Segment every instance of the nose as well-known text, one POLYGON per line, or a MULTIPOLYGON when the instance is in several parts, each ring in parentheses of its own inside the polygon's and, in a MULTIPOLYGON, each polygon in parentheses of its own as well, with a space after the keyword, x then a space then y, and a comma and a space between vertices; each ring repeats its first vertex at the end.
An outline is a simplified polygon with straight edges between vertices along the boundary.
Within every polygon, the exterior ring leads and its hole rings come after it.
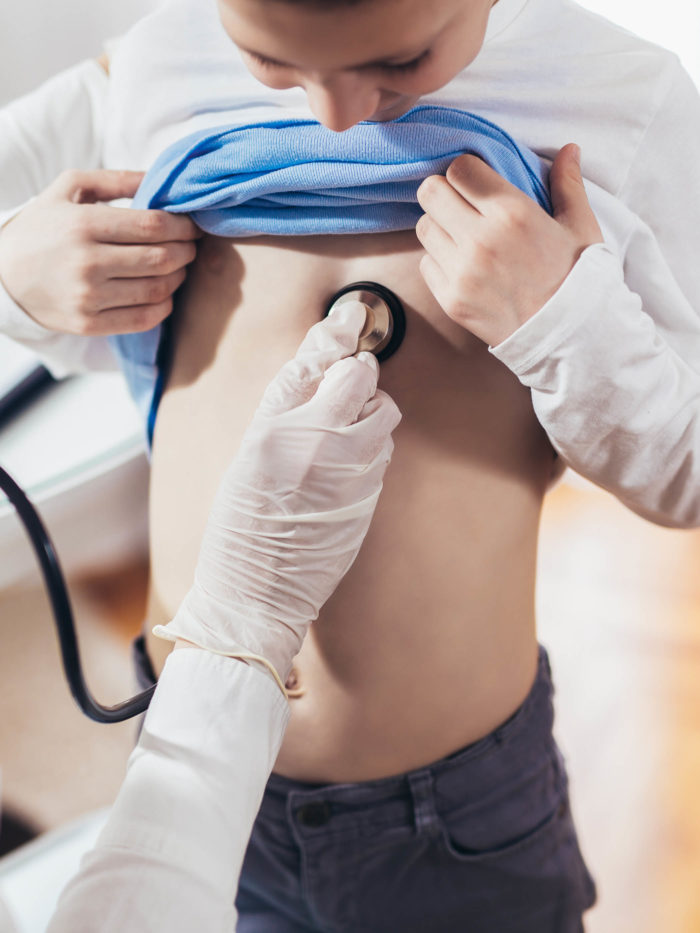
POLYGON ((374 87, 372 83, 362 76, 351 72, 345 72, 321 79, 308 79, 304 87, 312 111, 320 123, 333 131, 341 132, 372 116, 379 107, 380 90, 374 87))

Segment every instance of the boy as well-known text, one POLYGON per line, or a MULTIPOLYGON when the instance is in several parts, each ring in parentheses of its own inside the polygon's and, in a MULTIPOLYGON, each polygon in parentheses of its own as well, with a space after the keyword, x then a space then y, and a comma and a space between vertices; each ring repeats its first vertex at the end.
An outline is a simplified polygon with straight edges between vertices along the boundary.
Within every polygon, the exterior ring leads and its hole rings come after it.
MULTIPOLYGON (((382 368, 382 383, 404 414, 381 502, 359 559, 323 611, 297 660, 290 724, 249 848, 238 900, 240 930, 578 930, 595 893, 577 846, 567 802, 566 775, 551 734, 551 688, 545 654, 537 652, 533 603, 537 531, 541 502, 555 467, 552 443, 567 462, 655 521, 686 525, 698 523, 698 383, 700 282, 691 251, 700 181, 694 153, 700 145, 698 96, 674 58, 570 4, 544 0, 423 4, 414 0, 331 4, 221 0, 221 27, 212 9, 188 2, 170 4, 136 28, 113 56, 105 163, 115 167, 146 168, 166 146, 194 130, 274 116, 314 117, 338 133, 360 120, 391 120, 418 101, 475 111, 549 159, 574 137, 581 146, 589 191, 607 246, 585 216, 570 268, 559 267, 536 309, 527 289, 527 319, 511 322, 492 349, 445 315, 418 272, 418 264, 450 313, 487 339, 485 317, 503 326, 502 306, 521 308, 508 294, 486 296, 486 315, 467 308, 475 282, 461 269, 468 237, 458 234, 483 195, 497 208, 513 196, 487 173, 453 171, 451 181, 425 186, 420 195, 430 217, 418 231, 437 267, 429 271, 413 231, 347 236, 205 239, 174 322, 173 357, 154 432, 151 508, 153 589, 148 626, 170 619, 189 585, 209 501, 265 384, 321 314, 329 295, 351 280, 374 279, 398 292, 408 312, 408 331, 402 350, 382 368)), ((581 208, 565 179, 570 148, 557 160, 552 180, 554 200, 581 208)), ((519 247, 509 239, 511 258, 531 239, 532 214, 521 209, 519 247)), ((497 223, 489 245, 494 269, 503 274, 497 223)), ((157 644, 150 638, 150 657, 160 666, 157 644)))

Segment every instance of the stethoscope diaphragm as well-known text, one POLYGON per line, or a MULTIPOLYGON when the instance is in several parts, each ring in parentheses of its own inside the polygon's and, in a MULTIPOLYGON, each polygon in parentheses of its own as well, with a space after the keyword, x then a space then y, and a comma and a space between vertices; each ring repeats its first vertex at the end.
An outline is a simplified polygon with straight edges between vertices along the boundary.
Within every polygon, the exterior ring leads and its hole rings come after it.
POLYGON ((358 301, 365 305, 367 312, 366 321, 358 342, 358 351, 364 350, 372 352, 381 363, 395 353, 404 339, 406 328, 405 313, 400 299, 389 289, 375 282, 361 281, 346 286, 333 295, 326 310, 326 315, 338 304, 349 301, 358 301))

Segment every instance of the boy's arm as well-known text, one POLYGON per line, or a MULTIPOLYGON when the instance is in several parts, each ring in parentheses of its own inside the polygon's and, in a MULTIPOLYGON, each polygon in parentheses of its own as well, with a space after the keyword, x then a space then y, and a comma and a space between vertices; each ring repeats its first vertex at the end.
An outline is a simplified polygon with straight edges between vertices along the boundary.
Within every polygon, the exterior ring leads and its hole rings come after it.
MULTIPOLYGON (((27 202, 45 189, 62 172, 70 168, 95 169, 100 167, 103 129, 109 82, 104 62, 89 60, 75 66, 53 77, 36 90, 0 109, 0 230, 26 206, 27 202)), ((11 297, 0 278, 0 331, 38 354, 55 376, 60 377, 85 369, 117 369, 117 364, 105 337, 89 338, 52 331, 31 318, 11 297)))
POLYGON ((535 410, 556 449, 571 467, 618 497, 630 509, 659 524, 681 527, 700 526, 700 276, 698 224, 700 213, 700 96, 681 67, 633 159, 627 179, 617 195, 638 217, 618 255, 601 244, 589 247, 554 297, 532 318, 492 351, 531 389, 535 410))
POLYGON ((36 351, 57 377, 86 369, 117 368, 106 338, 113 334, 149 331, 173 311, 173 295, 185 279, 187 265, 195 259, 199 230, 188 217, 159 211, 126 210, 104 202, 133 197, 142 178, 141 172, 108 171, 102 168, 102 142, 110 82, 101 62, 86 62, 61 74, 0 112, 0 209, 10 209, 0 221, 0 331, 36 351))
POLYGON ((651 237, 644 250, 664 300, 664 311, 678 310, 679 339, 686 324, 687 353, 676 351, 662 335, 653 318, 653 308, 626 285, 620 260, 602 243, 588 248, 554 298, 508 339, 491 350, 531 389, 534 409, 556 450, 571 468, 612 493, 635 512, 659 524, 680 527, 700 526, 700 374, 696 368, 700 349, 700 319, 690 320, 690 307, 670 276, 663 283, 663 262, 651 237))

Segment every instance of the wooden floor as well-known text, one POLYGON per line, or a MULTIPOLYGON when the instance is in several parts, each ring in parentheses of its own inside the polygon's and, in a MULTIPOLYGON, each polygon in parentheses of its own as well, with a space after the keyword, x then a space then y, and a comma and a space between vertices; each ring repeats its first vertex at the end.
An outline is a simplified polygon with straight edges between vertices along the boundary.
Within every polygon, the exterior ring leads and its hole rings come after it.
POLYGON ((568 761, 575 812, 585 856, 598 883, 599 903, 588 916, 588 933, 700 933, 700 533, 665 529, 643 521, 600 490, 562 485, 547 497, 541 543, 538 605, 541 639, 550 649, 557 693, 557 735, 568 761))
MULTIPOLYGON (((641 520, 599 490, 562 483, 546 499, 541 543, 538 606, 541 639, 550 651, 557 693, 557 735, 569 766, 573 804, 584 853, 599 886, 599 903, 588 916, 587 933, 700 933, 700 533, 664 529, 641 520)), ((43 593, 0 594, 3 651, 0 655, 0 759, 3 765, 4 800, 48 828, 114 798, 133 739, 133 726, 104 727, 87 722, 72 707, 57 667, 53 634, 48 624, 43 593), (31 678, 27 676, 27 650, 34 659, 31 678)), ((91 676, 109 703, 131 690, 127 643, 142 618, 147 568, 138 566, 107 579, 87 581, 73 587, 77 616, 83 626, 91 676)))

